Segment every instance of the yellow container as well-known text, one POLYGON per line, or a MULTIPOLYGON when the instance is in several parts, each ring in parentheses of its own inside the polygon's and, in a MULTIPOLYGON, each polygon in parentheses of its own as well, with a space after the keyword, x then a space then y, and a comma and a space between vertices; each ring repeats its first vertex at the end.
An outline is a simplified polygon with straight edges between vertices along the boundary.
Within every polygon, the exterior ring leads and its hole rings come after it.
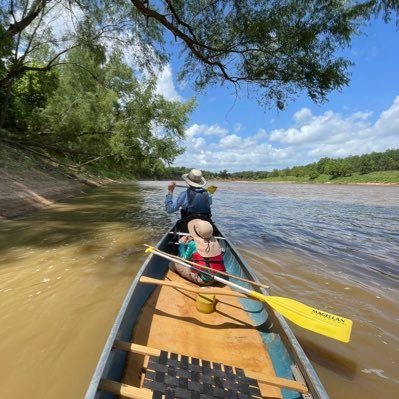
POLYGON ((204 292, 197 295, 196 302, 196 308, 199 312, 207 314, 211 313, 214 311, 216 299, 214 294, 208 294, 204 292))

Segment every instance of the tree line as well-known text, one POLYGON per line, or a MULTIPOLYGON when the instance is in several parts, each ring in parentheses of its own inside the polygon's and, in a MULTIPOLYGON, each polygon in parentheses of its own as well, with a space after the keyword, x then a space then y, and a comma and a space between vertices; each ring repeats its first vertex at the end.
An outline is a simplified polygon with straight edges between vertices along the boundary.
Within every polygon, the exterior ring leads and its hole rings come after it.
MULTIPOLYGON (((224 180, 228 179, 237 180, 254 180, 281 177, 308 177, 310 180, 315 179, 321 175, 329 175, 331 179, 341 177, 350 176, 355 173, 366 174, 373 172, 395 170, 399 170, 399 149, 390 149, 383 152, 375 152, 368 154, 359 155, 338 159, 325 157, 316 162, 302 166, 295 166, 291 168, 275 169, 271 171, 245 171, 229 173, 226 169, 219 172, 203 171, 204 175, 209 179, 220 179, 224 180)), ((146 176, 151 178, 180 180, 183 173, 188 173, 190 169, 185 167, 170 167, 159 171, 158 175, 146 176)))
POLYGON ((350 41, 373 16, 381 15, 385 21, 398 16, 399 3, 386 0, 367 0, 352 2, 311 0, 304 2, 289 0, 275 2, 246 0, 186 1, 168 0, 157 1, 139 0, 0 0, 0 140, 54 163, 64 163, 80 169, 89 167, 95 170, 113 170, 132 175, 161 176, 165 170, 184 149, 182 145, 189 116, 195 106, 195 100, 169 101, 155 90, 157 74, 170 58, 167 43, 181 51, 182 67, 178 76, 183 82, 192 81, 195 88, 203 89, 212 84, 231 84, 237 92, 242 88, 264 106, 283 109, 288 102, 304 92, 316 103, 324 102, 330 92, 341 88, 349 83, 351 61, 342 56, 342 50, 350 45, 350 41))

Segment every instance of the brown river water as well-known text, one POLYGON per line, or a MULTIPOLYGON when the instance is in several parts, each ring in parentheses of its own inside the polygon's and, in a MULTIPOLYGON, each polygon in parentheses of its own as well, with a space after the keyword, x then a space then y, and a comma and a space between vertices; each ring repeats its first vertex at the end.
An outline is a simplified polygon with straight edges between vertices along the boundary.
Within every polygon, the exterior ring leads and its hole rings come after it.
MULTIPOLYGON (((346 344, 318 335, 290 324, 332 399, 399 398, 399 187, 236 183, 217 183, 218 189, 214 195, 213 213, 216 224, 232 241, 263 282, 270 285, 270 294, 293 298, 314 307, 352 319, 354 324, 350 343, 346 344)), ((110 329, 130 284, 145 258, 144 244, 155 244, 178 215, 166 215, 163 205, 167 182, 139 182, 130 184, 101 187, 84 196, 23 218, 0 223, 0 398, 67 399, 83 397, 110 329)))

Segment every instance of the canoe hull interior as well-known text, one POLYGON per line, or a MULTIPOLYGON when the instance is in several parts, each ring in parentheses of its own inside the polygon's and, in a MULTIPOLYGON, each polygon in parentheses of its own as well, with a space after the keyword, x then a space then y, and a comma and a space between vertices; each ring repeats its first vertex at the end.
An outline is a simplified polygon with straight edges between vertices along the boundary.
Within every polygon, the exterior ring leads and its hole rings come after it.
MULTIPOLYGON (((231 364, 238 361, 240 353, 248 371, 252 373, 250 362, 246 363, 242 353, 250 352, 248 348, 253 349, 255 358, 260 349, 252 348, 253 337, 247 342, 243 336, 245 330, 239 325, 234 325, 234 318, 243 319, 243 315, 234 313, 234 308, 242 307, 245 311, 246 316, 252 325, 251 329, 259 335, 261 344, 265 348, 275 373, 278 377, 293 379, 293 369, 294 367, 306 383, 311 395, 306 397, 329 399, 317 375, 292 332, 283 318, 262 303, 247 299, 239 299, 239 306, 223 299, 218 305, 217 313, 229 319, 220 319, 215 335, 219 334, 222 326, 229 325, 230 329, 225 329, 225 347, 221 350, 216 350, 217 343, 213 348, 203 343, 195 346, 195 330, 190 331, 191 325, 187 324, 188 316, 184 314, 187 319, 176 315, 157 321, 158 315, 179 310, 178 303, 174 304, 173 288, 162 287, 162 291, 154 285, 140 283, 139 279, 143 276, 159 279, 163 279, 168 272, 169 261, 155 255, 150 255, 137 274, 124 301, 110 334, 85 397, 87 399, 117 398, 119 396, 98 389, 101 380, 126 381, 126 365, 132 355, 123 350, 113 349, 114 341, 134 342, 151 346, 164 346, 158 349, 177 350, 181 353, 213 361, 221 357, 225 363, 234 366, 241 366, 241 364, 231 364), (240 352, 237 358, 229 357, 234 351, 234 329, 244 344, 236 350, 240 352), (177 331, 186 331, 186 336, 182 333, 170 335, 158 331, 166 325, 177 331), (179 348, 178 342, 173 343, 175 337, 186 337, 188 333, 194 336, 179 348), (154 325, 158 324, 157 331, 146 331, 148 320, 152 320, 154 325), (143 313, 148 313, 148 306, 155 313, 144 323, 143 313), (171 299, 164 299, 164 305, 157 304, 158 296, 171 299), (185 322, 181 328, 175 322, 180 319, 185 322)), ((225 250, 225 262, 229 273, 251 280, 258 281, 256 276, 228 239, 219 241, 225 250)), ((170 252, 171 235, 168 231, 156 246, 162 251, 170 252)), ((283 388, 277 390, 284 399, 291 399, 303 397, 297 392, 283 388)), ((206 329, 210 319, 201 314, 199 323, 206 329)), ((193 306, 190 312, 195 315, 195 295, 187 306, 193 306)), ((231 281, 250 288, 250 284, 232 280, 231 281)), ((204 336, 206 330, 200 330, 199 335, 204 336)), ((250 324, 239 319, 237 323, 250 324)), ((265 290, 260 291, 267 295, 265 290)), ((218 231, 218 237, 222 234, 218 231)))

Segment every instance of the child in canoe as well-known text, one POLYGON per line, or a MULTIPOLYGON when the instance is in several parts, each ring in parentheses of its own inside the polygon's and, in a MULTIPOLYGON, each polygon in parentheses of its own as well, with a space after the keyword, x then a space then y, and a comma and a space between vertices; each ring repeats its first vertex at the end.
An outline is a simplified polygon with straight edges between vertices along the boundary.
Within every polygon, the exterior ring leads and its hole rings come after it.
POLYGON ((178 273, 183 277, 191 281, 200 285, 209 285, 213 283, 213 279, 208 275, 200 272, 202 266, 210 267, 212 271, 206 269, 202 269, 208 273, 217 275, 218 271, 225 272, 225 267, 223 261, 223 252, 217 240, 213 235, 213 225, 207 221, 199 219, 192 219, 187 225, 190 236, 182 236, 179 241, 179 256, 182 258, 198 264, 198 267, 189 268, 177 263, 171 262, 170 269, 178 273))

